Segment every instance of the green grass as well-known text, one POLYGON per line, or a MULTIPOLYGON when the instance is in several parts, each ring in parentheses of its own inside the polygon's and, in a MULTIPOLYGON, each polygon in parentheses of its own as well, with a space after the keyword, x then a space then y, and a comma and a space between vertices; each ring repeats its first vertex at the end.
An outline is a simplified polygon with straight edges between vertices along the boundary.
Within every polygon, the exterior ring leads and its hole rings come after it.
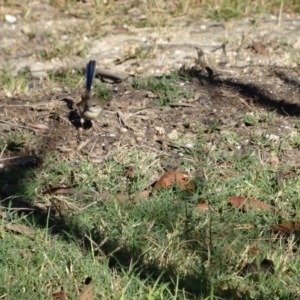
POLYGON ((77 69, 72 69, 72 70, 57 72, 49 72, 48 75, 50 81, 52 82, 74 87, 78 85, 80 81, 82 81, 84 78, 84 74, 83 70, 77 69))
MULTIPOLYGON (((54 58, 60 58, 68 56, 73 55, 80 57, 86 57, 86 56, 88 52, 89 45, 87 42, 83 43, 78 41, 78 38, 73 37, 67 40, 69 41, 65 42, 60 40, 62 39, 52 37, 47 46, 43 49, 38 52, 39 59, 40 58, 46 60, 50 60, 54 58)), ((73 34, 76 35, 76 31, 74 28, 73 34)))
POLYGON ((104 83, 100 82, 96 82, 94 90, 95 95, 100 99, 104 100, 102 101, 107 101, 111 99, 112 95, 112 93, 111 91, 104 83))
MULTIPOLYGON (((178 84, 179 77, 177 73, 173 73, 169 76, 163 76, 159 78, 152 77, 146 78, 134 78, 132 83, 132 87, 139 90, 144 90, 149 91, 153 93, 155 98, 158 105, 167 105, 178 102, 183 99, 186 99, 190 97, 190 91, 186 90, 179 87, 178 84)), ((188 78, 182 78, 187 79, 188 78)))
POLYGON ((7 94, 10 96, 17 94, 23 93, 28 91, 28 80, 30 77, 30 73, 28 72, 19 72, 16 76, 12 75, 13 73, 13 68, 8 65, 1 70, 0 71, 0 86, 5 92, 7 94))
MULTIPOLYGON (((269 138, 278 122, 276 112, 256 112, 245 114, 242 119, 245 126, 252 128, 247 135, 232 128, 225 128, 216 120, 207 125, 200 123, 194 125, 193 136, 178 138, 178 146, 173 150, 180 154, 180 168, 194 175, 195 190, 191 193, 177 188, 152 190, 148 199, 133 199, 129 197, 144 189, 161 167, 156 152, 146 152, 140 148, 122 149, 113 149, 109 159, 99 164, 95 164, 87 158, 70 159, 61 153, 45 153, 37 164, 16 163, 0 169, 0 193, 2 203, 0 225, 1 281, 0 296, 13 299, 52 299, 52 294, 62 289, 75 300, 79 285, 88 276, 92 277, 97 299, 295 299, 300 293, 298 279, 299 259, 296 254, 299 232, 286 237, 274 234, 269 226, 288 221, 297 221, 299 217, 299 180, 297 176, 286 177, 279 183, 277 170, 268 163, 261 153, 282 156, 287 149, 299 148, 300 134, 298 120, 293 120, 296 133, 290 136, 280 136, 281 140, 269 138), (245 211, 229 206, 228 199, 233 196, 243 196, 249 199, 257 199, 278 208, 278 212, 252 209, 245 211), (261 263, 266 257, 274 262, 275 274, 263 273, 243 275, 242 270, 247 263, 261 263), (22 224, 35 229, 34 236, 15 232, 6 227, 12 224, 22 224), (51 187, 68 187, 74 190, 69 194, 50 194, 51 187), (199 211, 196 205, 202 200, 209 204, 208 212, 199 211), (134 176, 128 179, 124 174, 124 168, 133 166, 134 176), (190 142, 195 146, 187 151, 179 146, 190 142), (73 269, 66 274, 66 268, 71 264, 73 269)), ((181 82, 189 80, 174 73, 167 77, 135 79, 132 84, 135 89, 151 91, 157 98, 157 105, 168 105, 190 96, 188 90, 182 90, 181 82)), ((38 153, 43 141, 26 128, 0 134, 0 153, 20 157, 25 153, 38 153)), ((55 83, 74 86, 84 77, 81 71, 49 74, 49 79, 55 83)), ((103 99, 111 97, 110 92, 104 84, 97 84, 94 92, 103 99)), ((288 165, 281 165, 278 171, 289 169, 288 165)))
MULTIPOLYGON (((174 188, 154 191, 147 200, 117 200, 117 194, 128 195, 142 190, 157 169, 156 156, 136 149, 126 153, 116 149, 109 160, 99 165, 86 160, 71 161, 58 154, 44 156, 42 168, 21 168, 17 166, 1 171, 1 196, 6 199, 3 203, 7 208, 2 207, 0 256, 2 267, 0 271, 1 286, 0 293, 8 299, 44 299, 51 299, 51 295, 62 288, 74 299, 79 284, 88 276, 92 277, 97 299, 295 299, 300 290, 298 280, 299 258, 294 251, 297 247, 297 234, 289 237, 281 237, 272 233, 270 226, 286 220, 297 220, 299 213, 299 178, 293 177, 284 179, 286 188, 279 187, 273 167, 261 163, 261 158, 255 149, 270 149, 280 154, 283 148, 294 146, 294 139, 299 139, 299 134, 293 138, 283 137, 282 143, 267 140, 263 143, 254 139, 248 147, 232 152, 232 147, 243 142, 244 137, 231 130, 221 132, 207 128, 195 134, 194 142, 196 150, 180 159, 182 167, 194 173, 206 174, 194 179, 195 191, 191 193, 174 188), (258 199, 279 208, 280 212, 249 210, 245 212, 229 206, 227 199, 236 195, 258 199), (271 259, 275 266, 275 274, 262 274, 242 276, 241 269, 246 263, 259 262, 266 258, 271 259), (26 225, 36 230, 34 237, 10 231, 5 227, 11 223, 26 225), (42 192, 53 186, 74 186, 73 194, 54 195, 42 192), (26 211, 24 202, 44 204, 47 210, 39 210, 33 206, 33 211, 26 211), (134 177, 130 180, 123 175, 124 167, 134 165, 134 177), (210 206, 207 212, 198 211, 195 204, 204 199, 210 206), (203 138, 204 131, 215 135, 213 149, 203 138), (66 268, 71 262, 73 271, 66 276, 66 268)), ((252 127, 268 126, 274 122, 275 114, 256 114, 252 127)), ((24 130, 7 136, 7 143, 19 144, 20 137, 25 136, 24 130)), ((25 142, 21 148, 33 147, 31 142, 25 142)), ((13 151, 22 151, 17 147, 13 151)))

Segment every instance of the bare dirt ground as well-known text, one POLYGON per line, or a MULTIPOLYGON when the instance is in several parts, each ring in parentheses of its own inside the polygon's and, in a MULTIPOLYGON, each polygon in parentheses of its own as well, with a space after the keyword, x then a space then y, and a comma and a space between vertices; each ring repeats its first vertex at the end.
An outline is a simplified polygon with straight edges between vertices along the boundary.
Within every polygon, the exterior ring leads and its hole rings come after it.
MULTIPOLYGON (((64 13, 46 3, 32 2, 29 18, 21 17, 18 10, 10 11, 8 7, 4 13, 16 16, 15 23, 7 20, 1 21, 0 32, 2 39, 0 58, 0 68, 10 68, 14 74, 20 71, 28 71, 30 76, 28 93, 22 95, 3 89, 0 94, 1 112, 0 130, 6 133, 15 128, 27 128, 40 138, 40 143, 31 149, 24 150, 24 154, 31 155, 33 150, 35 155, 56 151, 65 153, 66 157, 73 157, 79 154, 88 155, 95 162, 100 162, 115 147, 123 147, 127 152, 132 146, 159 151, 167 142, 157 137, 164 131, 167 135, 171 133, 170 139, 185 138, 187 143, 180 146, 187 147, 193 142, 193 135, 199 126, 204 128, 203 138, 213 143, 213 137, 206 132, 213 125, 220 126, 220 134, 228 129, 235 131, 247 141, 255 134, 268 134, 275 137, 293 135, 300 111, 300 76, 299 72, 300 40, 297 34, 300 29, 300 17, 283 14, 280 20, 274 16, 263 16, 256 20, 247 19, 227 22, 203 21, 192 24, 182 21, 176 25, 165 28, 136 28, 129 26, 118 27, 105 23, 88 22, 88 18, 64 13), (83 80, 75 87, 51 82, 47 74, 51 72, 56 73, 83 67, 89 59, 95 59, 99 68, 123 74, 127 79, 119 83, 107 84, 112 92, 112 98, 101 117, 89 130, 80 131, 74 122, 75 104, 82 90, 83 80), (200 47, 204 52, 205 61, 214 74, 210 77, 204 68, 190 74, 191 80, 177 82, 180 88, 190 93, 190 97, 169 106, 158 106, 154 96, 144 90, 132 89, 132 77, 161 76, 184 66, 187 71, 197 67, 195 47, 200 47), (253 132, 253 127, 244 123, 245 113, 260 113, 274 110, 277 116, 272 126, 261 127, 261 132, 253 132), (98 31, 99 36, 89 35, 93 30, 98 31)), ((292 164, 299 163, 299 152, 288 153, 288 148, 283 159, 292 164)), ((5 154, 14 157, 14 150, 5 154)))

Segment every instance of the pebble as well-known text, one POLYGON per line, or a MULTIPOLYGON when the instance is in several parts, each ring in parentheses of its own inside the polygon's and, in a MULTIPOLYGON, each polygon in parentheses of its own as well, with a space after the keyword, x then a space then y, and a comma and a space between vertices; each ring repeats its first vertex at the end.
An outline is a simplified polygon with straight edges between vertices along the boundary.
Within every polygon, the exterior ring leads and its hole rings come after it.
POLYGON ((17 19, 15 16, 8 14, 5 15, 5 20, 10 23, 12 23, 10 24, 16 23, 17 19))
POLYGON ((145 137, 145 133, 141 132, 134 132, 133 135, 137 137, 145 137))
POLYGON ((168 136, 171 140, 175 140, 178 139, 179 135, 177 130, 175 129, 173 129, 171 133, 168 134, 168 136))
POLYGON ((142 74, 144 72, 144 68, 142 66, 138 66, 140 67, 137 67, 135 71, 137 72, 135 73, 142 74))
POLYGON ((293 46, 294 49, 300 49, 300 37, 297 37, 295 42, 294 42, 292 46, 293 46))
POLYGON ((268 134, 265 136, 269 139, 268 140, 272 141, 276 141, 280 140, 280 137, 278 135, 272 134, 268 134))

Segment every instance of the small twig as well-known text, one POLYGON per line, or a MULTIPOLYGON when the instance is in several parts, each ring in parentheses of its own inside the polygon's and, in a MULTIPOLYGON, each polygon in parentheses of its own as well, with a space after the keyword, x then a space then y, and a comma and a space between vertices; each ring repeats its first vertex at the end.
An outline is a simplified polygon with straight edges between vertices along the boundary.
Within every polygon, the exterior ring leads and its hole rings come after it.
POLYGON ((27 126, 25 126, 18 124, 12 123, 7 121, 1 120, 0 123, 4 123, 9 124, 9 125, 23 128, 32 130, 36 130, 36 128, 27 126))
POLYGON ((134 129, 134 128, 127 124, 126 120, 125 120, 124 116, 121 111, 117 111, 117 114, 120 122, 128 129, 134 131, 138 131, 134 129))
POLYGON ((284 5, 283 0, 281 0, 281 3, 278 17, 278 21, 277 26, 281 26, 280 25, 282 21, 282 14, 284 5))
POLYGON ((36 209, 32 208, 27 208, 23 207, 25 208, 20 207, 16 208, 10 208, 8 207, 4 209, 7 211, 33 211, 36 209))
POLYGON ((94 139, 96 138, 97 140, 98 136, 95 137, 87 138, 85 141, 81 142, 81 143, 76 150, 76 151, 80 151, 81 150, 87 145, 94 139))
POLYGON ((95 139, 93 144, 91 148, 90 149, 89 154, 91 154, 94 149, 95 145, 96 145, 98 140, 98 136, 97 135, 96 139, 95 139))
POLYGON ((291 115, 289 114, 285 111, 284 107, 281 107, 281 108, 286 115, 289 116, 291 115))
POLYGON ((96 76, 98 76, 113 80, 117 82, 123 81, 127 79, 127 77, 111 71, 106 69, 100 69, 96 71, 96 76))
POLYGON ((95 201, 91 203, 84 207, 78 210, 80 211, 77 212, 82 212, 82 211, 87 209, 92 206, 98 203, 100 201, 95 201))
POLYGON ((189 152, 193 150, 192 148, 185 145, 183 145, 177 142, 171 140, 167 138, 163 138, 157 141, 162 141, 167 143, 169 145, 167 146, 172 146, 178 148, 182 148, 189 151, 189 152))
MULTIPOLYGON (((3 160, 2 157, 7 147, 7 145, 6 143, 2 150, 0 156, 1 159, 0 160, 1 162, 3 160)), ((5 159, 4 158, 4 160, 5 160, 5 159)))
MULTIPOLYGON (((142 108, 144 109, 136 108, 139 109, 137 112, 129 114, 125 119, 126 120, 136 115, 138 115, 142 112, 148 110, 147 108, 142 108)), ((131 109, 135 109, 135 107, 128 107, 131 109)))
POLYGON ((233 98, 234 98, 239 95, 239 93, 233 94, 235 95, 229 95, 231 94, 227 93, 223 90, 221 92, 228 97, 233 98))
POLYGON ((104 256, 106 256, 104 252, 100 249, 101 245, 102 247, 108 239, 107 237, 103 239, 103 241, 99 244, 98 244, 87 235, 85 233, 85 238, 87 238, 91 243, 97 247, 95 250, 96 251, 102 252, 100 253, 104 256))
POLYGON ((238 100, 239 100, 252 111, 254 111, 254 110, 243 98, 239 97, 238 96, 238 100))
POLYGON ((239 52, 240 51, 242 46, 245 39, 245 34, 243 29, 242 34, 241 42, 237 50, 236 51, 238 54, 239 52))
POLYGON ((53 102, 42 102, 44 103, 35 104, 37 103, 25 104, 1 104, 0 107, 13 107, 30 108, 37 108, 41 109, 45 107, 46 108, 48 108, 49 104, 53 102))
POLYGON ((186 103, 170 103, 170 105, 169 103, 170 107, 191 107, 196 108, 196 106, 192 104, 186 103))
MULTIPOLYGON (((2 158, 1 157, 0 161, 4 161, 18 159, 23 158, 25 157, 20 156, 16 156, 16 157, 2 158)), ((2 152, 1 155, 2 157, 2 152)))

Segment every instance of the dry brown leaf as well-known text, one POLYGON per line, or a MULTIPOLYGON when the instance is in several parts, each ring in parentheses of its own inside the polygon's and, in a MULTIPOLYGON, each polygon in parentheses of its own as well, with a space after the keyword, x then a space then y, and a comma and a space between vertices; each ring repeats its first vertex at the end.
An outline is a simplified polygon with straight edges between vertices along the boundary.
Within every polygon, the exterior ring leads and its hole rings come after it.
MULTIPOLYGON (((119 32, 117 33, 122 32, 127 32, 129 29, 123 26, 115 26, 113 29, 114 32, 119 32)), ((90 2, 93 3, 93 1, 90 2)))
POLYGON ((254 254, 259 254, 261 252, 260 249, 254 246, 249 249, 249 253, 254 254))
POLYGON ((236 196, 232 197, 229 199, 227 200, 234 206, 239 207, 243 205, 245 201, 245 198, 243 197, 236 196))
POLYGON ((207 202, 203 201, 202 202, 198 202, 196 205, 196 206, 198 209, 199 210, 203 212, 204 212, 209 210, 209 206, 207 202))
POLYGON ((193 184, 191 183, 191 179, 188 175, 174 171, 168 171, 157 181, 154 187, 154 191, 155 190, 162 188, 170 188, 176 185, 181 189, 184 190, 192 191, 193 189, 193 184))
POLYGON ((76 299, 77 300, 93 300, 95 299, 94 294, 94 286, 92 282, 92 278, 91 277, 87 277, 85 281, 85 285, 82 288, 79 295, 76 299))
POLYGON ((252 208, 262 210, 275 210, 275 207, 272 206, 264 202, 254 199, 249 200, 244 198, 245 197, 234 196, 227 200, 233 205, 233 206, 238 207, 244 210, 247 210, 252 208))
POLYGON ((21 234, 30 235, 34 234, 36 231, 32 228, 25 225, 19 224, 14 224, 10 223, 6 225, 6 229, 11 230, 15 232, 17 232, 21 234))
POLYGON ((126 110, 130 104, 129 102, 121 102, 120 104, 119 102, 117 106, 119 109, 126 110))
POLYGON ((279 166, 280 162, 279 163, 279 158, 276 156, 271 156, 270 161, 270 165, 274 167, 275 167, 279 166))
POLYGON ((255 43, 251 45, 251 47, 254 51, 263 56, 268 56, 268 51, 264 45, 260 43, 255 43))
POLYGON ((280 224, 271 226, 271 229, 278 232, 285 233, 285 234, 289 233, 293 231, 300 231, 300 222, 285 222, 280 224))
POLYGON ((252 199, 252 201, 251 199, 249 205, 250 207, 259 208, 261 210, 271 210, 275 209, 274 207, 264 202, 260 201, 256 199, 252 199))
POLYGON ((149 194, 149 191, 147 190, 143 190, 145 191, 142 191, 134 195, 133 198, 135 200, 140 199, 144 199, 148 198, 149 194))
POLYGON ((134 168, 131 166, 129 166, 125 168, 123 172, 123 175, 128 178, 133 178, 134 174, 134 168))
POLYGON ((66 300, 68 299, 67 295, 64 291, 60 291, 60 292, 53 293, 52 295, 52 299, 55 300, 66 300))

